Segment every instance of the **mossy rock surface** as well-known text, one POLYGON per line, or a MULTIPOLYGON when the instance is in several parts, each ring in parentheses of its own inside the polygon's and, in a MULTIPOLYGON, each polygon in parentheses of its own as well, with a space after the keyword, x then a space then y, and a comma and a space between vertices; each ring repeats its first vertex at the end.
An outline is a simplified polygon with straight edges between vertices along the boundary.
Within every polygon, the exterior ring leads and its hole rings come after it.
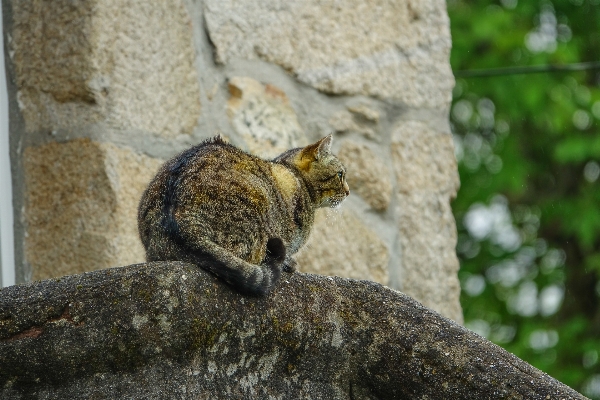
POLYGON ((192 265, 176 262, 163 262, 120 267, 0 289, 0 399, 46 398, 253 398, 358 399, 440 398, 581 398, 578 394, 491 343, 423 306, 401 293, 372 282, 297 273, 284 275, 274 291, 265 297, 242 296, 217 279, 192 265))

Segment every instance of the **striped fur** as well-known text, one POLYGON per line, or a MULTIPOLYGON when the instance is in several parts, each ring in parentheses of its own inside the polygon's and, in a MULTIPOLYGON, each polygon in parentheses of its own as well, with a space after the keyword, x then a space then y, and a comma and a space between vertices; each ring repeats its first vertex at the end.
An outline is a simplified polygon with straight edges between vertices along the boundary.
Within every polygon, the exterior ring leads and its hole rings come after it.
POLYGON ((349 193, 345 178, 345 168, 330 151, 331 135, 307 147, 289 150, 272 161, 263 160, 224 142, 217 136, 183 152, 163 165, 142 196, 138 213, 138 228, 148 261, 175 260, 190 262, 218 276, 242 293, 262 295, 268 293, 278 280, 282 269, 292 272, 296 262, 291 258, 307 240, 314 220, 314 212, 319 207, 337 207, 349 193))

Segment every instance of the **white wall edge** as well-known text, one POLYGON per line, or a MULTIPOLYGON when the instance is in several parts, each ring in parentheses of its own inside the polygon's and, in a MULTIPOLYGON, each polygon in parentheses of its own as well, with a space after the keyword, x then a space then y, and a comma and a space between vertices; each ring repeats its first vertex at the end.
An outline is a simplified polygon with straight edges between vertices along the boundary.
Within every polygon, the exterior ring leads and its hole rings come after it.
POLYGON ((11 168, 10 159, 8 97, 4 56, 4 41, 2 36, 3 28, 2 9, 0 6, 0 248, 1 286, 15 285, 14 237, 11 168))

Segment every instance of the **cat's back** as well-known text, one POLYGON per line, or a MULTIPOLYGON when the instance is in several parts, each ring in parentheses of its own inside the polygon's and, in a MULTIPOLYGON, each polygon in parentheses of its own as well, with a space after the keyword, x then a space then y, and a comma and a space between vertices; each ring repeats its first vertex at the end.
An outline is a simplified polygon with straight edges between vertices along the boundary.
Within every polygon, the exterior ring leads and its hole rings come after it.
POLYGON ((263 169, 266 162, 257 157, 247 153, 236 147, 225 142, 220 136, 216 136, 201 143, 185 151, 164 165, 162 173, 168 175, 176 175, 181 178, 194 177, 201 175, 206 179, 213 175, 218 176, 222 176, 237 171, 245 171, 250 172, 249 166, 254 166, 254 168, 263 169))
POLYGON ((219 218, 227 213, 257 215, 265 211, 266 205, 270 204, 273 196, 277 196, 270 163, 225 142, 219 135, 201 143, 187 150, 165 163, 154 179, 149 185, 141 200, 138 219, 142 222, 147 220, 152 223, 157 223, 160 216, 177 210, 182 217, 187 213, 202 214, 205 222, 209 218, 219 218))
POLYGON ((236 203, 235 198, 249 200, 248 206, 258 202, 266 202, 272 187, 271 163, 227 143, 216 137, 196 147, 189 156, 184 153, 176 159, 174 163, 166 173, 176 176, 177 183, 175 187, 167 185, 167 190, 179 192, 181 205, 186 206, 200 207, 205 203, 218 203, 222 207, 236 203))
POLYGON ((255 229, 260 214, 265 212, 264 206, 270 203, 269 198, 272 192, 269 180, 269 163, 245 152, 225 142, 218 136, 207 140, 181 153, 163 165, 142 196, 138 213, 138 221, 140 236, 146 249, 162 247, 151 243, 163 241, 168 242, 167 237, 179 236, 194 237, 210 237, 217 242, 222 241, 219 231, 231 233, 236 226, 243 225, 247 229, 255 229))
POLYGON ((231 203, 233 193, 246 193, 251 197, 263 197, 271 185, 272 180, 270 163, 225 142, 219 135, 201 143, 187 150, 165 163, 149 186, 142 199, 142 203, 147 202, 149 207, 164 207, 164 203, 176 199, 179 206, 191 205, 200 206, 204 203, 212 203, 217 202, 231 203))

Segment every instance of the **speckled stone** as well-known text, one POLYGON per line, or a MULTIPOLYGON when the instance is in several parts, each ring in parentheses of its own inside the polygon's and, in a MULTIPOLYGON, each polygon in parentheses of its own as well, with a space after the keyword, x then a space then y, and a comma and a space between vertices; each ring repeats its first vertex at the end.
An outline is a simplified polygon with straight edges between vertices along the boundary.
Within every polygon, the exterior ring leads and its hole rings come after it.
POLYGON ((228 83, 230 95, 227 104, 227 114, 235 131, 243 138, 250 152, 265 158, 273 158, 291 148, 301 147, 308 144, 305 134, 300 126, 295 112, 291 105, 287 96, 282 90, 271 84, 264 84, 254 79, 247 77, 232 77, 228 83))
POLYGON ((26 148, 24 158, 26 185, 26 199, 24 215, 28 227, 25 242, 26 257, 32 269, 32 280, 42 279, 144 261, 145 253, 137 234, 137 206, 143 190, 161 165, 160 161, 111 144, 95 142, 87 139, 78 139, 64 143, 51 143, 41 146, 26 148))
POLYGON ((384 163, 382 157, 365 145, 356 143, 348 140, 343 142, 338 153, 339 158, 345 166, 347 170, 347 181, 352 190, 360 196, 374 209, 378 211, 383 211, 389 206, 392 194, 391 171, 384 163))
POLYGON ((497 346, 427 308, 403 294, 372 282, 304 274, 285 274, 273 292, 266 297, 243 297, 212 276, 189 264, 166 262, 121 267, 0 289, 0 398, 5 399, 139 398, 150 399, 181 398, 208 399, 391 399, 414 398, 443 399, 585 399, 581 395, 497 346))
POLYGON ((380 238, 375 233, 356 218, 353 213, 345 210, 342 205, 342 210, 321 209, 316 213, 314 226, 308 241, 296 256, 299 270, 305 272, 359 279, 368 279, 385 285, 389 284, 389 250, 380 238))
POLYGON ((446 131, 441 131, 422 121, 404 121, 396 125, 392 133, 392 157, 396 179, 396 212, 399 235, 397 244, 402 254, 400 269, 403 281, 401 290, 446 316, 458 322, 462 321, 462 312, 460 304, 460 286, 457 275, 459 264, 455 250, 457 236, 455 222, 449 202, 455 197, 459 182, 451 134, 446 131))
POLYGON ((299 254, 301 270, 373 280, 406 292, 446 316, 461 322, 455 248, 456 232, 449 205, 458 184, 447 119, 453 81, 449 63, 450 39, 449 23, 444 0, 369 1, 189 0, 173 0, 157 2, 102 0, 71 1, 7 0, 3 4, 10 112, 11 154, 14 184, 16 273, 19 282, 143 261, 144 255, 138 240, 136 217, 139 196, 163 158, 168 158, 218 132, 246 150, 267 158, 334 133, 334 151, 347 165, 351 194, 338 217, 318 219, 311 243, 299 254), (84 136, 92 141, 71 141, 84 136))
POLYGON ((216 48, 217 62, 226 63, 237 58, 250 59, 259 58, 279 65, 296 76, 298 80, 327 93, 349 95, 359 94, 395 100, 414 107, 448 108, 454 80, 448 61, 451 47, 449 21, 444 0, 398 1, 377 0, 368 2, 357 0, 324 3, 317 0, 297 2, 283 2, 276 0, 251 0, 240 2, 229 0, 206 0, 205 13, 209 35, 216 48))
POLYGON ((192 40, 191 21, 183 2, 177 0, 153 3, 140 0, 95 0, 76 2, 61 0, 42 2, 31 0, 14 1, 12 6, 14 23, 9 55, 14 63, 19 94, 19 103, 28 131, 65 129, 102 121, 114 129, 135 129, 166 136, 191 133, 200 115, 200 93, 194 58, 195 54, 192 40))

